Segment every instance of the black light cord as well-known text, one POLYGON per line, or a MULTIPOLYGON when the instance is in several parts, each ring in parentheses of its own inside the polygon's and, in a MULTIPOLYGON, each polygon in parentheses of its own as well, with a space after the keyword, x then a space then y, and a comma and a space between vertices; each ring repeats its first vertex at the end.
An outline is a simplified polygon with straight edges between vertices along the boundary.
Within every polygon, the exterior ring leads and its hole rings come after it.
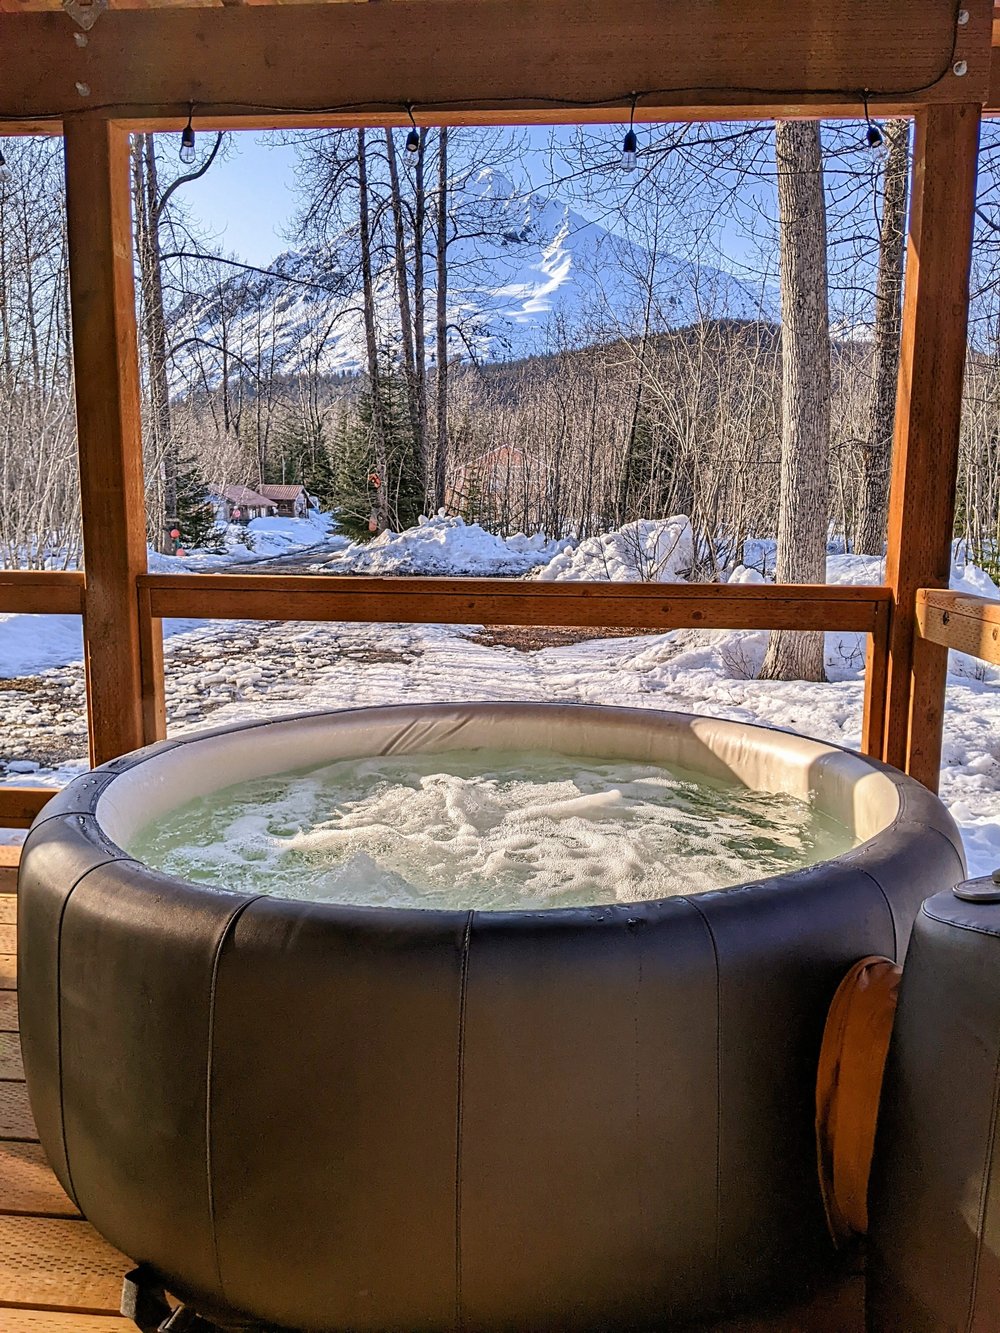
MULTIPOLYGON (((543 95, 518 94, 490 99, 491 107, 516 106, 569 109, 632 108, 632 117, 644 101, 684 94, 761 97, 793 102, 810 97, 850 98, 867 108, 869 102, 912 96, 931 90, 951 73, 955 62, 960 30, 959 17, 967 0, 959 0, 955 10, 952 41, 948 55, 938 73, 924 83, 898 88, 848 88, 842 87, 782 88, 747 85, 680 85, 625 92, 599 99, 574 99, 543 95)), ((412 118, 417 104, 394 101, 341 103, 324 106, 308 106, 234 101, 203 102, 198 103, 199 110, 224 114, 255 112, 295 115, 331 115, 398 112, 401 108, 412 118)), ((483 108, 481 99, 466 98, 423 104, 421 109, 428 114, 483 108)), ((57 120, 76 114, 76 109, 15 115, 0 112, 0 120, 12 123, 57 120)), ((82 112, 111 111, 142 107, 150 104, 117 102, 88 105, 77 109, 82 112)))

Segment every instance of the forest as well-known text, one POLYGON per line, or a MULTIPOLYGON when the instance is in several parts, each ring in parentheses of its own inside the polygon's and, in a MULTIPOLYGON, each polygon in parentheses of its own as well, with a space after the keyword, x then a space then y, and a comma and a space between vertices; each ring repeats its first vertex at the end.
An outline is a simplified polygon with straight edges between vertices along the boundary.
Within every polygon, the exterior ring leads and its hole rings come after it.
MULTIPOLYGON (((718 579, 742 561, 746 539, 777 538, 779 580, 823 581, 827 547, 878 555, 883 545, 902 302, 911 128, 906 121, 637 126, 637 153, 623 162, 621 126, 553 133, 547 143, 512 129, 339 130, 285 135, 296 156, 296 189, 286 251, 265 267, 248 263, 207 236, 186 202, 190 186, 232 151, 228 136, 199 134, 191 162, 178 160, 176 135, 134 135, 131 163, 148 536, 164 552, 178 523, 189 546, 211 542, 215 517, 209 498, 228 486, 301 481, 354 537, 411 527, 420 514, 446 509, 495 532, 587 536, 639 519, 688 514, 695 532, 695 578, 718 579)), ((0 562, 27 568, 75 566, 80 557, 61 142, 27 136, 0 143, 0 562)), ((1000 216, 996 171, 1000 137, 990 121, 983 128, 957 536, 982 566, 995 572, 1000 533, 1000 216)), ((801 634, 789 669, 813 673, 801 634)))

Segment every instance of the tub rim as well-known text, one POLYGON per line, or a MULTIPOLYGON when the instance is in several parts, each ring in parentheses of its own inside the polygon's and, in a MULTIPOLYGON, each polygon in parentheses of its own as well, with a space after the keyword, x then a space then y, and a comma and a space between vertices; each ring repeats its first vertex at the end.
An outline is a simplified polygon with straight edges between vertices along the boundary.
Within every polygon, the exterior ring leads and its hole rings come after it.
MULTIPOLYGON (((233 738, 248 752, 262 735, 275 742, 274 751, 297 732, 322 733, 321 723, 354 723, 357 733, 401 721, 410 734, 414 722, 454 724, 457 714, 494 726, 498 719, 510 725, 543 717, 577 735, 581 717, 614 734, 629 725, 668 738, 688 738, 711 754, 713 743, 730 748, 729 763, 736 757, 746 772, 763 768, 774 779, 781 773, 814 782, 808 795, 822 782, 854 797, 853 822, 833 813, 858 834, 857 817, 866 818, 865 802, 871 796, 882 808, 873 830, 840 856, 682 897, 759 891, 794 876, 803 890, 820 887, 829 867, 892 859, 904 853, 899 838, 937 831, 964 857, 960 833, 938 797, 914 779, 884 763, 844 746, 774 726, 677 711, 554 701, 473 701, 366 705, 307 711, 221 725, 161 741, 105 763, 71 782, 37 815, 31 830, 54 819, 64 819, 70 840, 104 862, 128 861, 134 881, 161 894, 172 884, 209 895, 250 896, 247 892, 199 882, 150 867, 121 845, 146 823, 193 798, 189 789, 123 833, 122 821, 133 817, 149 784, 129 784, 141 767, 163 763, 168 774, 175 760, 204 744, 231 756, 233 738)), ((454 917, 467 916, 469 908, 386 907, 273 896, 274 900, 318 910, 454 917)), ((475 910, 499 917, 507 913, 522 917, 634 907, 613 901, 605 904, 475 910)), ((429 752, 477 746, 453 742, 454 732, 449 730, 433 738, 441 744, 414 743, 377 753, 429 752)), ((202 795, 259 776, 291 771, 286 762, 206 786, 202 795)), ((576 744, 562 751, 539 745, 528 736, 523 747, 600 757, 604 747, 589 750, 576 744)), ((334 754, 302 768, 373 753, 371 748, 352 754, 334 754)), ((791 794, 785 784, 753 788, 791 794)), ((673 899, 648 898, 640 902, 660 905, 673 899)), ((642 760, 628 749, 616 757, 642 760)))

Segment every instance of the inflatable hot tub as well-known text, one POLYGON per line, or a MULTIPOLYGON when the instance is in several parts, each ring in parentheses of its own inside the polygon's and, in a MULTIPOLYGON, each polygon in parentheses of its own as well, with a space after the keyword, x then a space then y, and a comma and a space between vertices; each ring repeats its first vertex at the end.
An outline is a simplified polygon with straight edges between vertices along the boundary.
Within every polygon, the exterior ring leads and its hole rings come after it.
POLYGON ((205 732, 121 758, 74 782, 44 809, 26 840, 19 881, 20 1026, 29 1093, 41 1140, 63 1185, 92 1223, 126 1254, 148 1265, 177 1296, 222 1324, 250 1320, 301 1330, 607 1330, 654 1326, 734 1309, 786 1292, 830 1259, 815 1171, 814 1078, 825 1013, 838 981, 856 958, 873 953, 901 958, 920 902, 964 876, 959 835, 944 807, 915 781, 849 751, 761 727, 656 711, 541 704, 461 704, 354 709, 205 732), (151 871, 120 850, 149 819, 235 782, 358 755, 528 746, 541 751, 668 763, 763 790, 806 798, 853 829, 860 845, 832 862, 716 892, 622 906, 472 912, 350 907, 220 892, 151 871))

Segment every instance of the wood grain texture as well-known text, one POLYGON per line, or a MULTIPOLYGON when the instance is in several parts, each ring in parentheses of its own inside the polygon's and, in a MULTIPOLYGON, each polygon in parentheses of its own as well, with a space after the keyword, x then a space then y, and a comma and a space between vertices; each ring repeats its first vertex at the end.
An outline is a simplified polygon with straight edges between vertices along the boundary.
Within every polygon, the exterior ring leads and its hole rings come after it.
POLYGON ((891 596, 886 588, 795 585, 721 585, 558 583, 484 579, 187 575, 151 575, 139 578, 140 589, 149 589, 152 612, 161 617, 408 623, 469 623, 499 625, 622 626, 657 629, 688 627, 715 628, 816 628, 870 631, 891 596))
POLYGON ((0 953, 0 990, 11 990, 16 988, 17 970, 16 953, 0 953))
POLYGON ((10 1034, 18 1032, 18 1005, 16 991, 0 991, 0 1035, 10 1034))
POLYGON ((0 1033, 0 1079, 9 1080, 24 1079, 24 1071, 21 1056, 19 1037, 17 1032, 4 1031, 0 1033))
POLYGON ((200 105, 199 125, 225 127, 242 112, 249 127, 289 124, 288 108, 314 113, 323 124, 358 122, 360 108, 384 113, 378 122, 406 123, 404 102, 413 102, 427 123, 619 120, 633 90, 658 90, 641 104, 639 119, 859 113, 859 89, 871 88, 873 107, 887 114, 934 102, 984 101, 989 87, 992 22, 991 0, 964 0, 971 21, 956 29, 954 0, 800 0, 795 6, 760 0, 423 0, 370 4, 236 5, 213 8, 112 9, 100 17, 96 38, 82 49, 67 40, 67 18, 59 13, 23 13, 6 23, 0 117, 72 116, 86 109, 74 85, 87 84, 86 105, 122 117, 140 117, 143 127, 182 122, 190 102, 200 105), (968 62, 964 78, 951 72, 956 57, 968 62))
POLYGON ((892 620, 892 605, 888 602, 877 607, 876 622, 867 640, 865 669, 862 732, 862 752, 874 758, 882 758, 887 700, 889 639, 892 620))
MULTIPOLYGON (((56 793, 57 788, 0 786, 0 828, 27 828, 36 816, 56 793)), ((5 866, 9 861, 16 865, 19 854, 13 854, 5 847, 3 856, 0 860, 0 866, 5 866)))
POLYGON ((9 1216, 0 1216, 0 1304, 30 1305, 92 1313, 118 1313, 123 1275, 131 1265, 130 1261, 101 1237, 85 1221, 9 1216))
POLYGON ((37 1131, 32 1117, 25 1083, 21 1080, 0 1080, 0 1139, 11 1139, 38 1142, 37 1131))
POLYGON ((133 1322, 117 1316, 77 1314, 60 1311, 7 1308, 3 1310, 2 1333, 136 1333, 136 1327, 133 1322))
POLYGON ((950 569, 968 311, 969 279, 980 113, 978 105, 927 108, 917 115, 903 316, 903 325, 888 527, 886 578, 895 599, 890 639, 883 757, 936 791, 939 777, 945 679, 945 654, 923 647, 916 649, 916 596, 920 587, 947 587, 950 569))
POLYGON ((122 127, 99 119, 77 119, 65 127, 66 187, 73 347, 86 581, 84 632, 92 763, 101 763, 142 745, 142 690, 135 577, 146 569, 145 513, 140 426, 139 380, 132 256, 128 134, 122 127))
MULTIPOLYGON (((0 1141, 0 1215, 9 1214, 66 1217, 79 1217, 79 1212, 56 1178, 40 1145, 32 1143, 0 1141)), ((0 1320, 0 1328, 5 1327, 0 1320)))
POLYGON ((142 711, 144 744, 150 744, 166 738, 166 710, 165 705, 162 620, 152 614, 150 591, 148 587, 137 587, 142 688, 142 711))
POLYGON ((83 573, 69 572, 38 573, 31 571, 0 570, 0 613, 81 614, 83 610, 85 582, 83 573))
POLYGON ((917 592, 916 615, 917 628, 923 638, 942 647, 963 652, 994 664, 1000 664, 1000 602, 945 590, 922 589, 917 592))

